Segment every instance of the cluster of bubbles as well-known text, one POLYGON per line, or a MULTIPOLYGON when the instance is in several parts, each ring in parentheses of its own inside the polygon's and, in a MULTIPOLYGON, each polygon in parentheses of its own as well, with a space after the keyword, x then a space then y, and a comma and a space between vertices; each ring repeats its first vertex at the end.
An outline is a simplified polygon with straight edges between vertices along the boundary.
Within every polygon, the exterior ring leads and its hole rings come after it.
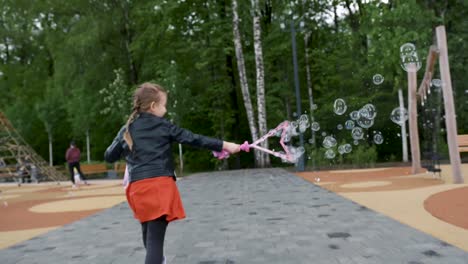
MULTIPOLYGON (((283 129, 277 131, 271 130, 269 134, 273 134, 278 137, 281 137, 284 132, 284 136, 283 140, 285 143, 290 142, 292 137, 300 134, 298 133, 304 133, 309 126, 311 125, 309 121, 308 116, 304 114, 300 116, 298 120, 290 122, 288 126, 283 129)), ((300 157, 305 153, 305 149, 301 146, 299 147, 295 147, 291 145, 287 146, 289 152, 290 156, 289 155, 290 160, 282 159, 283 162, 292 163, 297 163, 300 157)), ((279 154, 287 154, 283 151, 280 151, 279 154)))
MULTIPOLYGON (((374 124, 375 119, 377 115, 377 108, 372 104, 367 104, 358 110, 350 111, 349 118, 344 124, 337 124, 336 129, 341 130, 345 129, 350 131, 354 146, 358 145, 360 140, 363 140, 365 137, 370 138, 369 133, 366 137, 366 129, 371 128, 374 124)), ((409 43, 405 43, 400 48, 401 67, 408 72, 416 72, 421 68, 422 64, 417 52, 415 44, 409 43)), ((351 144, 347 143, 339 145, 337 140, 333 135, 329 135, 323 130, 321 134, 323 138, 322 145, 325 149, 325 158, 333 160, 336 156, 335 147, 340 155, 350 153, 353 149, 351 144)), ((301 133, 305 132, 308 127, 314 132, 318 132, 321 128, 319 123, 315 121, 309 124, 307 116, 304 115, 290 127, 294 130, 289 134, 294 135, 298 135, 297 128, 301 133)), ((395 123, 402 126, 408 119, 408 111, 403 107, 398 107, 393 109, 390 115, 390 119, 395 123)), ((333 110, 336 115, 342 116, 347 112, 348 108, 346 102, 341 98, 337 98, 333 104, 333 110)), ((384 138, 381 132, 375 131, 371 138, 374 143, 378 145, 384 143, 384 138)), ((384 76, 378 73, 373 75, 372 80, 375 85, 381 85, 384 81, 384 76)), ((441 79, 433 79, 430 85, 439 88, 443 85, 441 79)), ((291 148, 290 153, 299 153, 299 158, 304 152, 304 148, 291 148)), ((317 105, 313 104, 313 110, 317 110, 317 105)), ((309 142, 313 143, 312 138, 309 142)))
MULTIPOLYGON (((300 133, 304 133, 309 126, 310 128, 310 125, 309 120, 307 115, 303 114, 298 120, 290 122, 286 129, 284 138, 284 142, 288 142, 290 141, 292 136, 296 136, 300 133)), ((281 137, 283 130, 279 130, 278 132, 277 130, 275 135, 278 137, 281 137)))
MULTIPOLYGON (((372 104, 367 104, 358 110, 351 111, 349 114, 349 119, 343 124, 345 125, 339 124, 335 127, 339 130, 345 129, 350 131, 354 146, 355 145, 359 145, 359 141, 364 139, 366 137, 366 133, 365 129, 369 129, 374 125, 374 121, 377 115, 377 108, 372 104)), ((342 155, 347 154, 352 152, 352 145, 348 143, 344 143, 338 146, 338 141, 333 134, 326 135, 328 134, 323 130, 321 134, 323 138, 322 145, 326 150, 324 156, 328 159, 334 159, 338 154, 342 155)), ((308 115, 302 115, 297 121, 293 121, 289 127, 288 134, 292 136, 305 132, 309 127, 316 132, 320 130, 320 124, 316 122, 309 123, 308 115)), ((397 107, 391 112, 390 119, 395 123, 401 125, 408 119, 408 111, 404 108, 397 107)), ((339 98, 334 101, 333 108, 336 115, 344 115, 348 109, 346 103, 343 99, 339 98)), ((305 149, 302 147, 295 147, 289 146, 288 150, 293 158, 294 164, 305 153, 305 149)), ((372 140, 377 145, 383 144, 384 138, 381 132, 377 131, 373 131, 372 140)), ((312 144, 312 139, 308 141, 312 144)), ((286 160, 283 162, 292 162, 286 160)), ((371 137, 367 134, 367 138, 371 137)), ((280 136, 281 132, 277 135, 280 136)))
POLYGON ((371 104, 367 104, 361 108, 358 112, 356 121, 359 126, 366 129, 372 127, 374 123, 374 120, 377 115, 376 107, 371 104))
POLYGON ((401 67, 406 71, 409 72, 416 72, 421 68, 422 64, 418 56, 416 48, 414 44, 410 43, 404 43, 400 48, 401 67))
POLYGON ((338 147, 338 152, 342 155, 346 153, 347 154, 351 152, 352 150, 352 146, 348 143, 341 145, 338 147))
MULTIPOLYGON (((341 123, 335 127, 339 130, 345 129, 350 131, 354 144, 358 145, 360 140, 364 139, 365 135, 364 129, 368 129, 374 125, 374 121, 377 115, 376 107, 372 104, 367 104, 358 110, 351 111, 349 114, 350 119, 344 122, 344 127, 341 123)), ((334 159, 337 154, 334 149, 338 144, 338 140, 332 135, 328 135, 324 130, 321 134, 323 138, 322 145, 326 150, 324 156, 328 159, 334 159)), ((339 98, 334 101, 333 110, 336 115, 344 115, 348 109, 346 101, 341 98, 339 98)), ((348 143, 337 146, 337 152, 342 155, 352 152, 352 146, 348 143)), ((375 144, 382 144, 384 140, 382 134, 379 132, 373 136, 373 140, 375 144)), ((377 74, 373 77, 376 84, 381 84, 383 81, 383 76, 377 74)), ((316 132, 320 130, 320 124, 314 121, 311 125, 311 129, 316 132)), ((311 138, 310 142, 312 142, 311 138)))
POLYGON ((290 156, 290 160, 288 160, 282 159, 283 162, 288 163, 297 163, 302 155, 306 152, 305 151, 304 147, 301 146, 299 147, 288 146, 287 145, 290 156))

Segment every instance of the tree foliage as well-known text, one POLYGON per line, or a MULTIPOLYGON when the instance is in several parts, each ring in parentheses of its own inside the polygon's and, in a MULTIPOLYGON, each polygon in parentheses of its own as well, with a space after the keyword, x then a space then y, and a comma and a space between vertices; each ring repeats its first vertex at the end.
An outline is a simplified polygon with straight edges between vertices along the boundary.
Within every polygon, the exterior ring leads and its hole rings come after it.
MULTIPOLYGON (((130 112, 132 92, 140 82, 152 81, 162 84, 169 92, 169 119, 195 132, 241 143, 251 138, 240 87, 233 42, 231 1, 189 1, 73 0, 69 1, 47 0, 34 1, 18 0, 0 0, 0 108, 25 138, 43 157, 47 157, 47 131, 54 134, 56 164, 63 162, 63 152, 70 139, 75 139, 83 149, 86 130, 90 132, 93 160, 101 160, 105 149, 130 112)), ((422 79, 427 51, 434 42, 434 26, 445 25, 447 31, 452 81, 455 97, 459 133, 468 133, 468 95, 466 74, 468 35, 467 27, 468 5, 465 1, 390 0, 386 1, 337 0, 331 1, 298 1, 258 0, 261 18, 267 122, 270 129, 285 119, 294 119, 295 101, 290 32, 280 27, 294 20, 297 31, 300 83, 303 109, 308 109, 308 96, 306 86, 305 51, 309 49, 311 81, 316 106, 315 119, 328 134, 344 135, 345 131, 336 129, 338 123, 343 124, 346 119, 333 114, 332 107, 335 99, 342 98, 348 103, 348 109, 358 109, 369 102, 377 106, 379 116, 373 128, 382 132, 386 141, 375 148, 380 162, 401 155, 398 128, 387 116, 398 104, 397 89, 406 89, 406 72, 400 67, 399 46, 408 42, 415 44, 423 64, 417 78, 422 79), (382 85, 375 85, 371 78, 378 73, 386 78, 382 85), (303 39, 307 33, 309 46, 305 48, 303 39)), ((256 102, 254 42, 252 28, 252 7, 248 1, 239 1, 240 27, 252 102, 256 102)), ((190 170, 207 170, 219 165, 208 151, 185 149, 186 165, 190 170)), ((253 155, 243 154, 229 160, 231 167, 250 167, 254 165, 253 155)), ((282 164, 276 158, 271 160, 274 166, 282 164)))

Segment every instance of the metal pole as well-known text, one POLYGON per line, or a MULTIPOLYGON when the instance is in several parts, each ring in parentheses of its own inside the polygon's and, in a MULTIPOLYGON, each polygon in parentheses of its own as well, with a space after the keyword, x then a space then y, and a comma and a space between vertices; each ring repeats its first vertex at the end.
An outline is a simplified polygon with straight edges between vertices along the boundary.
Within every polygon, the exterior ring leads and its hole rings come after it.
POLYGON ((52 137, 52 136, 50 132, 48 136, 49 140, 49 166, 53 166, 53 152, 52 137))
MULTIPOLYGON (((293 56, 294 73, 295 91, 296 94, 297 116, 300 116, 302 112, 301 107, 300 87, 299 86, 298 67, 296 49, 296 40, 294 23, 292 20, 290 24, 291 26, 292 50, 293 56)), ((296 166, 297 171, 304 171, 304 155, 302 155, 299 159, 299 160, 296 166)), ((304 148, 304 143, 303 134, 299 131, 300 146, 304 148)))
POLYGON ((89 163, 91 162, 90 151, 90 145, 89 132, 89 128, 86 132, 86 141, 87 157, 87 162, 89 163))
MULTIPOLYGON (((406 125, 406 121, 403 121, 401 125, 401 130, 402 146, 403 162, 408 162, 408 153, 407 140, 406 125)), ((405 118, 403 114, 404 104, 404 100, 403 96, 402 89, 399 89, 398 92, 399 99, 400 113, 400 119, 403 120, 405 118)))

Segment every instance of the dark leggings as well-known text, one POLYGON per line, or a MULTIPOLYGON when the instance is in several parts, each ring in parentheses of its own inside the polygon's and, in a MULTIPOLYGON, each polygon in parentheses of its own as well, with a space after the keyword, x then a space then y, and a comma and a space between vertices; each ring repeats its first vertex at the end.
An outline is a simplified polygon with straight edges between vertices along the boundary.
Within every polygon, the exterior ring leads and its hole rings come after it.
POLYGON ((145 264, 161 264, 163 261, 163 255, 164 239, 166 230, 168 223, 165 216, 160 217, 160 218, 142 223, 142 233, 143 243, 147 251, 146 255, 145 264))
POLYGON ((74 172, 74 168, 76 168, 79 174, 81 179, 84 181, 86 181, 86 179, 81 171, 80 167, 80 163, 78 162, 71 162, 73 163, 68 163, 69 171, 71 176, 71 180, 74 185, 75 183, 74 172))

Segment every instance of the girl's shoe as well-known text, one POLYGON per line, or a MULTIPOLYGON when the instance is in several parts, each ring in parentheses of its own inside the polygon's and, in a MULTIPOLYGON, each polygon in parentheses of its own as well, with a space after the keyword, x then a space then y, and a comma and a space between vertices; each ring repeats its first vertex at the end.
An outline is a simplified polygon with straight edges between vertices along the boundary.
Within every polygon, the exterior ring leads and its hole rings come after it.
POLYGON ((166 264, 166 259, 163 255, 163 260, 162 264, 166 264))

